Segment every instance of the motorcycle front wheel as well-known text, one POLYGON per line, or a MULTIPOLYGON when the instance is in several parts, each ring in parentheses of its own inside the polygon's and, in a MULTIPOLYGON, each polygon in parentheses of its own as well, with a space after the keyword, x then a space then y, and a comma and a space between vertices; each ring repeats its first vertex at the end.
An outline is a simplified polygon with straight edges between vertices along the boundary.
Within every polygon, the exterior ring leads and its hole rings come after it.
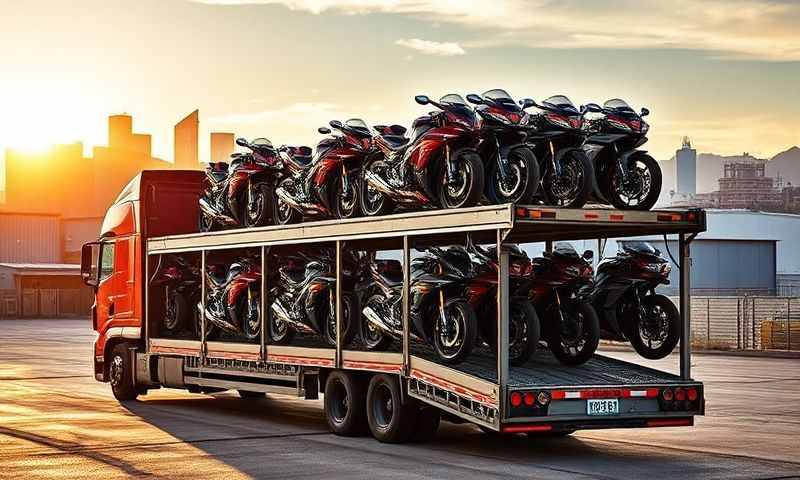
MULTIPOLYGON (((341 309, 342 315, 341 336, 342 346, 344 347, 350 344, 357 333, 358 329, 358 324, 357 317, 359 310, 357 305, 357 301, 354 295, 350 293, 346 293, 341 296, 342 304, 341 309)), ((337 327, 335 309, 328 308, 325 326, 325 338, 328 343, 333 346, 337 345, 336 325, 337 327)))
POLYGON ((334 216, 339 219, 352 218, 356 217, 359 212, 359 196, 360 190, 358 186, 359 181, 356 175, 350 175, 347 191, 344 191, 344 183, 341 177, 337 176, 333 179, 331 204, 333 209, 334 216))
MULTIPOLYGON (((663 358, 670 354, 677 344, 680 338, 681 323, 679 311, 673 302, 669 298, 662 295, 657 294, 644 296, 642 300, 642 314, 627 319, 625 323, 628 327, 628 338, 631 344, 638 354, 647 359, 655 360, 663 358)), ((637 313, 632 308, 630 314, 637 313)))
POLYGON ((360 192, 359 199, 362 213, 366 216, 376 216, 385 215, 391 213, 394 207, 393 202, 386 195, 370 185, 365 176, 368 171, 372 171, 382 162, 376 162, 362 169, 359 184, 360 192))
POLYGON ((565 208, 582 208, 586 203, 592 190, 594 170, 589 159, 583 152, 572 150, 565 154, 561 162, 561 174, 557 175, 551 168, 544 177, 542 184, 542 193, 547 204, 565 208))
POLYGON ((662 185, 662 173, 658 162, 648 155, 639 154, 632 158, 630 167, 624 179, 616 167, 611 177, 610 194, 610 202, 615 208, 633 210, 650 210, 656 203, 660 194, 662 185))
POLYGON ((594 309, 590 304, 581 302, 561 302, 561 308, 562 316, 558 312, 558 307, 555 306, 549 310, 549 335, 547 341, 550 350, 560 363, 573 366, 580 365, 589 360, 597 349, 600 337, 599 319, 594 309))
POLYGON ((502 177, 499 165, 497 161, 490 162, 488 174, 486 181, 486 196, 491 203, 496 204, 510 203, 521 204, 526 204, 531 202, 538 189, 540 181, 539 165, 533 151, 527 147, 518 147, 510 151, 507 162, 507 175, 505 181, 502 177))
POLYGON ((252 186, 248 195, 246 195, 242 216, 246 227, 266 226, 270 223, 271 207, 271 190, 268 184, 264 183, 258 183, 252 186))
POLYGON ((241 323, 240 328, 245 338, 249 340, 254 340, 260 338, 261 326, 261 308, 259 299, 256 295, 251 298, 243 294, 239 299, 236 306, 239 318, 241 323))
POLYGON ((468 207, 477 205, 483 193, 484 185, 484 173, 483 164, 480 156, 472 152, 462 152, 451 160, 454 164, 455 173, 453 182, 448 182, 447 167, 447 161, 442 163, 441 174, 438 189, 439 200, 443 208, 449 209, 468 207))
POLYGON ((472 350, 476 342, 477 336, 477 319, 474 311, 465 300, 456 299, 447 301, 444 306, 444 316, 436 312, 433 329, 433 345, 442 362, 446 364, 457 364, 465 360, 472 350))

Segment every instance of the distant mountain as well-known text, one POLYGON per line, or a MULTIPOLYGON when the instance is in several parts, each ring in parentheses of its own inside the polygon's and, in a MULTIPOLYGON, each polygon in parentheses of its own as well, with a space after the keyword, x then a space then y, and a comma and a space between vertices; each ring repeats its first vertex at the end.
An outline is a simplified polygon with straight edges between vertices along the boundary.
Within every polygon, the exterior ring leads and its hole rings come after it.
POLYGON ((766 167, 766 175, 772 177, 777 178, 778 176, 782 177, 784 185, 790 183, 796 186, 800 185, 800 147, 794 146, 778 154, 769 160, 766 167))

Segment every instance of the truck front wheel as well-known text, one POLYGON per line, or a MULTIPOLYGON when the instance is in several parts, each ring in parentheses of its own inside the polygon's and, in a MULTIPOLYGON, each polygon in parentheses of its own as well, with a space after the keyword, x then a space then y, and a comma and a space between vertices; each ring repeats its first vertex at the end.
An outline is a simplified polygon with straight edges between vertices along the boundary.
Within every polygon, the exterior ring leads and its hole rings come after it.
POLYGON ((114 397, 120 401, 125 401, 134 400, 138 397, 139 392, 134 383, 130 352, 126 343, 122 343, 115 346, 111 353, 109 361, 109 377, 114 397))

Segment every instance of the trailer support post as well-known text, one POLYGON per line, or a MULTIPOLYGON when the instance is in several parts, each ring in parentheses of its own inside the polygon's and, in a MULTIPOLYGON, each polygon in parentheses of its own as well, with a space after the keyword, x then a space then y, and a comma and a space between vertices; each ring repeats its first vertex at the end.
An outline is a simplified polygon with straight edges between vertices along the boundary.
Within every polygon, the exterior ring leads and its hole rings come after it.
POLYGON ((207 324, 206 317, 206 296, 207 292, 206 281, 207 272, 206 257, 207 252, 204 248, 201 252, 201 310, 200 314, 201 334, 200 363, 201 373, 206 361, 207 345, 207 341, 206 337, 207 333, 206 324, 207 324))
POLYGON ((269 326, 269 315, 267 294, 268 290, 266 282, 267 282, 267 247, 263 246, 261 248, 261 274, 260 297, 260 307, 261 311, 260 320, 261 324, 260 329, 260 358, 262 362, 266 362, 267 358, 266 331, 269 326))
POLYGON ((342 288, 342 240, 336 240, 335 249, 336 277, 335 300, 336 336, 335 368, 342 368, 342 334, 341 330, 342 324, 342 304, 341 300, 342 288))
POLYGON ((690 240, 687 241, 686 234, 679 234, 680 294, 680 307, 681 327, 680 350, 680 374, 682 379, 687 380, 691 380, 691 327, 690 322, 691 314, 690 310, 691 306, 690 293, 690 271, 691 267, 690 248, 690 240))
POLYGON ((409 297, 410 293, 410 245, 409 238, 407 235, 403 237, 403 248, 402 259, 403 263, 402 306, 402 319, 403 337, 402 341, 403 357, 403 369, 406 376, 410 376, 410 323, 409 325, 410 316, 409 311, 410 301, 409 297))
POLYGON ((497 316, 497 350, 498 354, 497 359, 498 383, 500 387, 501 400, 505 398, 505 388, 508 378, 509 334, 508 330, 509 320, 509 290, 508 286, 509 260, 509 252, 502 247, 503 239, 502 232, 499 228, 497 231, 497 250, 499 267, 498 269, 497 316))

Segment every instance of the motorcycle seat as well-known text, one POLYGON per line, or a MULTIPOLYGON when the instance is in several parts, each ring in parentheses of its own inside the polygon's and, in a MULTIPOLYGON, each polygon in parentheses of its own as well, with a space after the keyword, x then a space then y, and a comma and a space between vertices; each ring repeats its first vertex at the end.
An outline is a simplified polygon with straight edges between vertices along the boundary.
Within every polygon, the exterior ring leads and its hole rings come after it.
POLYGON ((387 147, 392 150, 396 151, 400 151, 405 149, 409 142, 409 138, 399 135, 382 135, 381 137, 387 147))

